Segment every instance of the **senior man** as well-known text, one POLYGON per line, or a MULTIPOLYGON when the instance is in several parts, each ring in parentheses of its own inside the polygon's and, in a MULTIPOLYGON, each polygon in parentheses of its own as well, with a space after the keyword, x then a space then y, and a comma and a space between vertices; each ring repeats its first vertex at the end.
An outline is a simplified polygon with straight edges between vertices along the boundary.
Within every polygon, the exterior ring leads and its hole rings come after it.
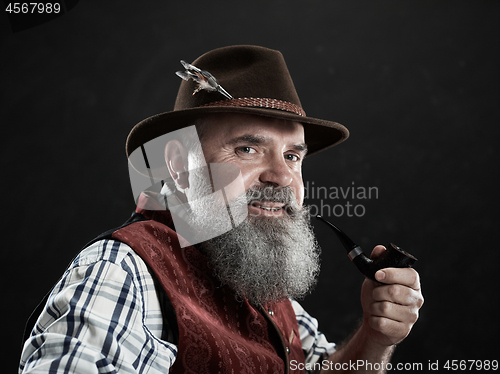
MULTIPOLYGON (((319 271, 319 250, 310 225, 308 209, 303 205, 304 189, 301 171, 305 157, 339 143, 348 137, 348 130, 338 123, 306 117, 280 52, 255 46, 231 46, 210 51, 190 64, 182 62, 185 70, 177 73, 183 79, 173 111, 148 118, 134 127, 127 140, 132 186, 138 209, 125 224, 98 237, 81 251, 51 293, 24 347, 19 373, 163 373, 167 371, 197 373, 270 373, 314 371, 336 369, 381 372, 389 361, 395 346, 409 334, 423 302, 418 274, 415 270, 388 268, 376 273, 377 282, 365 280, 360 293, 364 316, 360 327, 347 342, 338 347, 319 332, 317 321, 306 313, 297 301, 312 289, 319 271), (366 367, 352 367, 353 362, 366 362, 366 367)), ((377 257, 385 249, 377 245, 371 255, 377 257)))

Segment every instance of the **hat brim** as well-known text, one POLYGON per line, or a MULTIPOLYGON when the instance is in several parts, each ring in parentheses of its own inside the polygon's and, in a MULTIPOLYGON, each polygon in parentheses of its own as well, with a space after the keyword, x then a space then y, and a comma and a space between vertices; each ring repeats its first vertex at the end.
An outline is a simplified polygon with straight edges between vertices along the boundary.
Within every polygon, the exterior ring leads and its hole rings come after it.
POLYGON ((149 141, 167 133, 173 131, 180 129, 189 125, 196 119, 206 114, 219 113, 238 113, 256 115, 281 119, 295 121, 303 124, 305 132, 305 139, 308 149, 308 156, 309 156, 334 146, 346 140, 349 136, 349 131, 342 125, 336 122, 302 116, 289 112, 275 109, 248 107, 224 106, 212 106, 208 107, 198 107, 181 110, 167 112, 155 115, 140 122, 132 129, 127 139, 126 146, 127 157, 136 149, 149 141))

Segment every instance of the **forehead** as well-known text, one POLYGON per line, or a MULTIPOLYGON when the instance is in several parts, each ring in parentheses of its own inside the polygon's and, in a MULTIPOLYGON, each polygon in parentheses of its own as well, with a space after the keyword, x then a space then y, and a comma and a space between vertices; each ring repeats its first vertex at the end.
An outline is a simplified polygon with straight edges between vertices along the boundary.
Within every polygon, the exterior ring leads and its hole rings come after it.
POLYGON ((304 129, 302 124, 298 122, 285 120, 262 116, 234 113, 222 113, 220 114, 215 114, 205 117, 198 122, 199 131, 202 138, 202 143, 209 142, 217 139, 222 140, 244 135, 258 135, 279 141, 294 143, 304 143, 304 129))

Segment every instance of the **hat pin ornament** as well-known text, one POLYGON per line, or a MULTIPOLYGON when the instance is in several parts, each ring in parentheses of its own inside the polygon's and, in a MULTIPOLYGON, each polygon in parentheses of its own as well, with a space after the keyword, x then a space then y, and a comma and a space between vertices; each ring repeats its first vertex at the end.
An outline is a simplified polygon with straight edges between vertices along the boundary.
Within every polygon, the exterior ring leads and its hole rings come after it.
POLYGON ((187 81, 191 79, 197 83, 198 83, 198 86, 193 93, 193 95, 202 90, 213 91, 217 91, 228 99, 230 100, 234 98, 220 85, 215 77, 207 71, 204 71, 182 60, 180 62, 186 70, 184 71, 177 71, 176 75, 183 79, 187 81))

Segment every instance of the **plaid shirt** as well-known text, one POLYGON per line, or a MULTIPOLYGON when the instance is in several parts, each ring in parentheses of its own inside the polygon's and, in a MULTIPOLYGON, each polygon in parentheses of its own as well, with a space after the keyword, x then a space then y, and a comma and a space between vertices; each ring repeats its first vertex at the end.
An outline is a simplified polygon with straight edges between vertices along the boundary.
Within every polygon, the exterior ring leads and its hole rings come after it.
MULTIPOLYGON (((173 340, 170 331, 163 318, 155 282, 142 259, 126 244, 113 240, 101 240, 83 250, 72 263, 52 292, 42 313, 39 317, 30 337, 25 343, 19 368, 19 373, 164 373, 174 364, 177 352, 177 346, 169 342, 173 340)), ((297 318, 301 340, 307 363, 317 362, 335 351, 335 344, 328 343, 324 335, 318 331, 317 321, 308 315, 296 301, 291 300, 297 318)))

